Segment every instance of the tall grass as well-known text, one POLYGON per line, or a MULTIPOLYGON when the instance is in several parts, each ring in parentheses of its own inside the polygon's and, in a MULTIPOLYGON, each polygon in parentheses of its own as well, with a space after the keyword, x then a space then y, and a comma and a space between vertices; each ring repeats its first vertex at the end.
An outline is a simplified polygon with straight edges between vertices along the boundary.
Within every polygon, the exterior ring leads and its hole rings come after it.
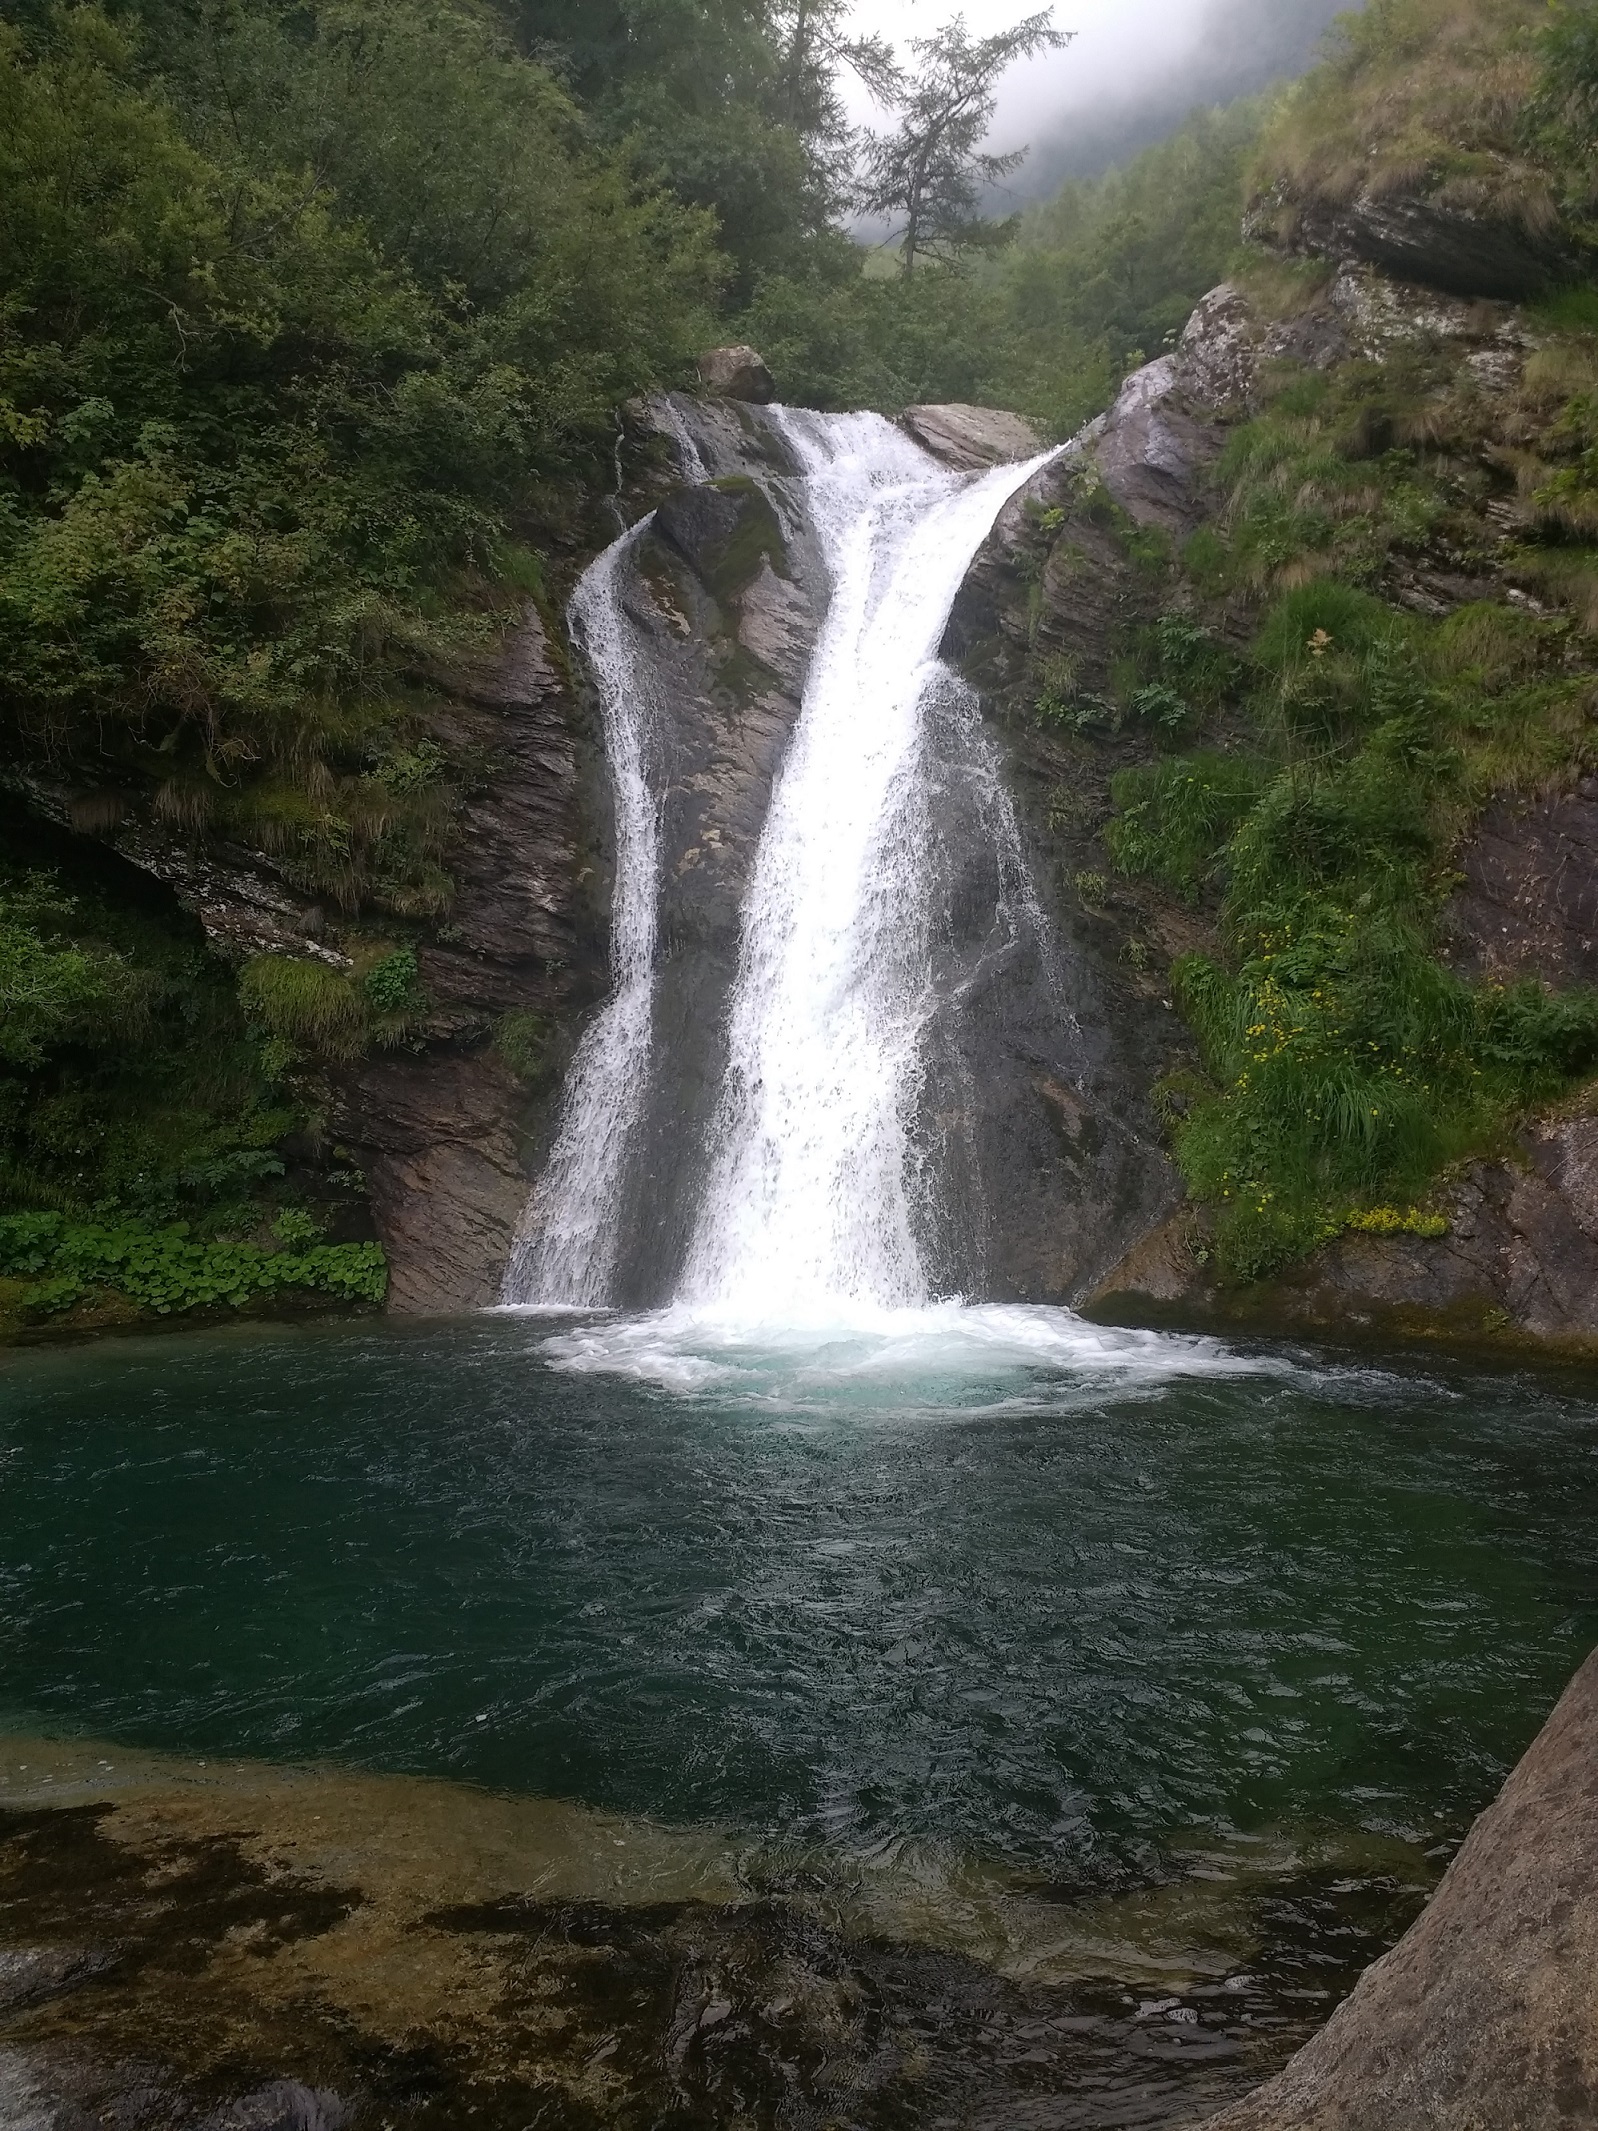
POLYGON ((1204 754, 1165 760, 1117 779, 1110 843, 1120 865, 1191 898, 1214 897, 1224 954, 1182 957, 1172 972, 1182 1008, 1198 1038, 1206 1072, 1166 1086, 1176 1152, 1194 1196, 1214 1208, 1220 1266, 1235 1279, 1263 1278, 1350 1222, 1425 1195, 1447 1163, 1497 1143, 1517 1113, 1598 1068, 1598 996, 1469 985, 1436 958, 1437 921, 1452 885, 1449 848, 1481 782, 1472 769, 1506 717, 1556 718, 1573 685, 1557 671, 1557 631, 1504 608, 1469 608, 1439 626, 1398 614, 1357 589, 1327 581, 1284 593, 1263 617, 1249 660, 1257 749, 1243 756, 1204 754))

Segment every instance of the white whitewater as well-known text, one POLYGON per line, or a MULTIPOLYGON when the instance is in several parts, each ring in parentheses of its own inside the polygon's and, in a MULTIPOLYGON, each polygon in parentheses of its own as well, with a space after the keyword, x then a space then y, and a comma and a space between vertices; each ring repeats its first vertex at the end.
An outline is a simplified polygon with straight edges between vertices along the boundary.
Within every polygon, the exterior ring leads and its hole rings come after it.
POLYGON ((975 481, 946 471, 881 416, 783 413, 777 417, 807 479, 808 513, 832 579, 828 615, 812 661, 799 722, 774 791, 745 903, 741 957, 731 1004, 729 1061, 704 1199, 678 1298, 694 1309, 757 1324, 838 1324, 931 1299, 914 1225, 910 1124, 919 1082, 920 1038, 934 1003, 927 932, 932 863, 923 771, 924 706, 950 610, 972 558, 1005 502, 1043 461, 1004 466, 975 481))
POLYGON ((647 644, 624 610, 621 592, 624 570, 648 520, 619 538, 583 575, 569 611, 599 691, 614 797, 616 847, 611 950, 612 994, 585 1034, 569 1073, 558 1137, 514 1245, 501 1292, 506 1303, 590 1307, 606 1305, 620 1240, 617 1213, 625 1159, 643 1107, 652 1037, 659 851, 659 809, 648 779, 647 753, 652 714, 647 644))

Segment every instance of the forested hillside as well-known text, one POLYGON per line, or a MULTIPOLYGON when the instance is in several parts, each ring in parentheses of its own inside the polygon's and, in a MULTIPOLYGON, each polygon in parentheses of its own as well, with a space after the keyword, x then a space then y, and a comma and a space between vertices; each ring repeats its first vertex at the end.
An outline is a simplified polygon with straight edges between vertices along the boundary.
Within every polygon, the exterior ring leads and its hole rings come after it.
MULTIPOLYGON (((1329 373, 1282 368, 1225 448, 1205 529, 1179 559, 1188 612, 1213 611, 1228 683, 1187 675, 1181 632, 1129 648, 1124 687, 1151 755, 1123 778, 1105 860, 1214 912, 1218 951, 1177 978, 1212 1074, 1172 1115, 1192 1189, 1222 1210, 1234 1270, 1257 1273, 1306 1248, 1349 1203, 1419 1202, 1440 1164, 1482 1144, 1588 1058, 1587 1006, 1468 995, 1435 959, 1446 873, 1463 827, 1505 778, 1572 774, 1585 760, 1585 633, 1598 576, 1590 495, 1596 38, 1588 8, 1378 0, 1299 88, 1193 117, 1168 142, 1003 224, 970 225, 908 273, 843 234, 856 158, 837 92, 841 69, 887 67, 881 48, 850 46, 841 5, 689 0, 652 8, 488 0, 150 0, 141 7, 10 0, 0 6, 0 987, 0 1267, 33 1312, 113 1285, 158 1309, 294 1286, 381 1293, 358 1162, 331 1125, 341 1070, 440 1040, 489 1046, 530 1086, 551 1069, 539 1014, 437 1018, 421 965, 456 923, 462 822, 496 770, 470 731, 433 714, 437 678, 487 654, 530 601, 551 628, 577 567, 607 539, 622 404, 692 378, 695 353, 720 340, 759 346, 785 399, 830 408, 967 400, 1018 410, 1059 438, 1111 403, 1123 375, 1174 345, 1197 299, 1232 271, 1273 316, 1311 304, 1353 215, 1424 278, 1450 225, 1505 231, 1491 294, 1532 297, 1538 350, 1512 400, 1476 398, 1419 354, 1329 373), (193 918, 104 849, 130 812, 176 850, 250 852, 326 925, 326 945, 218 956, 193 918), (1416 619, 1396 576, 1430 541, 1474 553, 1488 510, 1512 514, 1515 572, 1539 614, 1484 595, 1454 619, 1416 619), (1314 1022, 1281 1019, 1290 990, 1314 1022)), ((1039 678, 1036 715, 1058 728, 1100 715, 1056 672, 1039 678)))
MULTIPOLYGON (((427 722, 417 676, 494 641, 510 612, 567 578, 560 556, 593 545, 589 500, 610 485, 615 409, 633 394, 691 379, 694 352, 717 338, 757 337, 788 396, 829 406, 964 397, 1024 407, 1064 431, 1104 401, 1121 371, 1168 335, 1227 258, 1252 111, 1217 116, 1103 185, 1075 185, 1004 244, 913 277, 878 276, 840 229, 850 154, 836 93, 841 9, 692 4, 653 10, 441 0, 147 0, 139 8, 9 0, 0 19, 0 670, 8 807, 0 907, 0 1188, 12 1291, 63 1307, 109 1281, 157 1309, 311 1283, 345 1294, 381 1291, 355 1159, 328 1138, 328 1071, 374 1047, 413 1045, 427 1015, 415 946, 450 917, 450 841, 481 762, 427 722), (133 798, 173 840, 254 849, 340 927, 340 955, 257 955, 231 970, 159 890, 128 906, 128 870, 93 858, 133 798)), ((520 1024, 501 1039, 518 1059, 537 1038, 520 1024)))

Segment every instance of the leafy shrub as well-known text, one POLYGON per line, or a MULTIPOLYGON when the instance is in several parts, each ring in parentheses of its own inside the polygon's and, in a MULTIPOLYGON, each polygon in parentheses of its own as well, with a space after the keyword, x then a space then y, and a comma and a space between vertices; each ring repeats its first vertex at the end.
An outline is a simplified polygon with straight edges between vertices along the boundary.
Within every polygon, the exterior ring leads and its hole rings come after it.
POLYGON ((106 946, 74 944, 60 930, 73 917, 75 905, 45 873, 30 873, 0 885, 0 1063, 26 1068, 41 1065, 49 1051, 66 1044, 124 1043, 149 1021, 149 982, 106 946))
POLYGON ((1231 836, 1257 799, 1262 781, 1261 765, 1247 758, 1215 753, 1166 760, 1118 773, 1111 785, 1116 814, 1104 833, 1107 845, 1123 872, 1150 876, 1185 901, 1194 901, 1212 873, 1231 836))
POLYGON ((426 1008, 426 998, 420 983, 418 959, 414 949, 407 947, 389 951, 364 971, 362 985, 367 999, 377 1013, 387 1016, 416 1013, 426 1008))
POLYGON ((101 1291, 113 1291, 159 1316, 222 1305, 238 1308, 258 1298, 297 1289, 320 1291, 346 1301, 381 1303, 387 1291, 386 1265, 380 1245, 368 1243, 263 1251, 249 1244, 195 1241, 187 1222, 158 1227, 124 1218, 75 1224, 56 1214, 0 1217, 0 1273, 30 1278, 19 1300, 23 1310, 47 1314, 65 1310, 101 1291))
POLYGON ((306 1249, 319 1242, 323 1233, 321 1224, 311 1215, 301 1208, 285 1207, 275 1217, 272 1224, 273 1232, 279 1243, 292 1249, 306 1249))

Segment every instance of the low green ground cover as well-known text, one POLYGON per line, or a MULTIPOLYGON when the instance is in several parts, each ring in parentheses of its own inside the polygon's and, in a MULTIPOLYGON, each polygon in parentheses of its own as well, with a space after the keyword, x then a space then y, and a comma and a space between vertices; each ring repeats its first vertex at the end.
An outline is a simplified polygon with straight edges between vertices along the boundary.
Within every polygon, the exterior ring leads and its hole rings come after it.
MULTIPOLYGON (((363 1182, 323 1141, 315 1113, 318 1069, 305 1047, 247 1012, 232 972, 210 953, 199 930, 161 892, 103 853, 96 870, 80 870, 70 894, 56 865, 0 866, 0 1274, 13 1312, 55 1314, 108 1291, 157 1314, 312 1289, 350 1301, 381 1301, 385 1279, 381 1249, 369 1240, 325 1241, 326 1229, 355 1220, 363 1182)), ((416 961, 410 949, 377 950, 364 973, 347 976, 310 964, 347 994, 362 1040, 404 1024, 416 1001, 416 961)), ((36 834, 41 860, 55 850, 36 834)))
MULTIPOLYGON (((1200 1042, 1204 1073, 1174 1076, 1162 1089, 1177 1154, 1193 1195, 1214 1210, 1219 1266, 1234 1278, 1263 1278, 1350 1225, 1373 1233, 1430 1232, 1427 1197, 1450 1162, 1503 1144, 1516 1117, 1598 1069, 1598 995, 1468 983, 1438 958, 1440 919, 1458 879, 1451 862, 1461 834, 1489 794, 1569 777, 1590 760, 1594 673, 1570 622, 1487 601, 1432 622, 1327 574, 1280 593, 1265 609, 1240 677, 1245 739, 1205 750, 1167 753, 1117 776, 1108 842, 1119 867, 1215 914, 1221 952, 1182 956, 1171 972, 1179 1004, 1200 1042)), ((1226 473, 1245 501, 1221 560, 1246 578, 1259 556, 1245 502, 1260 456, 1249 448, 1232 453, 1226 473)), ((1371 508, 1377 542, 1394 528, 1371 508)))
POLYGON ((382 1303, 388 1283, 381 1246, 368 1242, 268 1249, 247 1242, 201 1241, 185 1221, 160 1225, 119 1214, 97 1221, 73 1222, 56 1213, 0 1216, 0 1276, 23 1282, 16 1299, 23 1313, 42 1315, 65 1311, 108 1290, 161 1317, 205 1307, 240 1306, 295 1289, 319 1291, 348 1302, 382 1303))

